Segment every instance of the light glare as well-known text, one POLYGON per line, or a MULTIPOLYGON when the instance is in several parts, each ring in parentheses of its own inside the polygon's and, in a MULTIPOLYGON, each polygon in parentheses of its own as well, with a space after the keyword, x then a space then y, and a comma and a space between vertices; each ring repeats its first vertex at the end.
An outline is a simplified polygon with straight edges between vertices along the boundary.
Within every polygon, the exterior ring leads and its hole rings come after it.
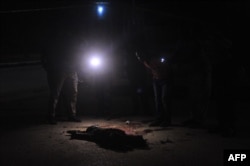
POLYGON ((101 63, 101 62, 100 58, 96 57, 93 57, 90 62, 92 66, 96 67, 100 65, 101 63))
POLYGON ((165 60, 164 58, 161 58, 161 61, 162 63, 166 61, 165 60))
POLYGON ((101 15, 103 14, 104 10, 103 6, 98 6, 97 11, 98 9, 98 14, 101 15))

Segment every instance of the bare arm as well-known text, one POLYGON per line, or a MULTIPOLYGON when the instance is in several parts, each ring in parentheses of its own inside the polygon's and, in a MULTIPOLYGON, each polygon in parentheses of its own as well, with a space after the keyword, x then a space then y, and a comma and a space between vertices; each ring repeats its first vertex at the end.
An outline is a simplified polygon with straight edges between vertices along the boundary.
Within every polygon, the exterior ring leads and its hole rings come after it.
POLYGON ((152 68, 148 63, 147 61, 143 61, 143 64, 148 68, 152 70, 152 68))

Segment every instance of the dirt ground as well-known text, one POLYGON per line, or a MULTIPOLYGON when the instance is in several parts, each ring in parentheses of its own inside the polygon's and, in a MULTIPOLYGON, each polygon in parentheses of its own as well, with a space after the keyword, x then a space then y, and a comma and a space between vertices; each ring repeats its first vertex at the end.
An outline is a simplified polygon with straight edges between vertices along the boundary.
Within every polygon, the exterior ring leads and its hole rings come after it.
MULTIPOLYGON (((124 166, 142 165, 143 166, 164 166, 168 165, 175 166, 223 166, 223 153, 225 149, 250 149, 249 119, 246 110, 238 113, 240 117, 236 124, 237 135, 233 137, 222 137, 221 135, 209 133, 207 127, 216 124, 216 120, 212 115, 208 118, 205 128, 188 128, 180 125, 183 118, 178 114, 174 114, 173 119, 173 126, 169 127, 150 127, 148 126, 153 117, 139 115, 135 116, 129 115, 117 115, 109 118, 86 115, 79 110, 81 121, 80 123, 69 122, 65 120, 63 114, 57 125, 49 125, 45 119, 45 114, 47 99, 45 94, 24 99, 19 99, 15 101, 7 102, 1 104, 1 108, 0 161, 0 166, 18 166, 20 165, 31 166, 124 166), (104 128, 114 128, 123 130, 128 134, 142 135, 147 142, 149 148, 145 149, 134 148, 124 151, 119 151, 99 146, 96 142, 86 140, 72 139, 68 131, 76 130, 85 131, 88 127, 93 125, 104 128)), ((243 103, 238 103, 242 108, 246 108, 243 103)), ((129 109, 128 106, 123 109, 129 109)))
POLYGON ((244 130, 236 137, 226 138, 219 135, 209 133, 204 129, 198 129, 186 128, 178 125, 178 119, 175 119, 175 125, 168 127, 148 127, 149 117, 138 117, 123 117, 111 119, 88 117, 81 117, 82 123, 69 122, 61 120, 57 125, 43 124, 38 124, 28 125, 21 127, 11 127, 11 129, 5 129, 1 135, 0 140, 0 164, 3 166, 15 166, 19 165, 36 166, 70 166, 100 166, 98 165, 107 166, 113 165, 118 166, 144 165, 142 166, 163 166, 167 165, 176 166, 223 166, 223 149, 250 149, 249 135, 244 130), (70 134, 66 131, 75 130, 85 131, 87 127, 94 125, 103 128, 115 128, 123 130, 128 134, 134 134, 141 135, 146 139, 149 149, 133 149, 126 151, 118 151, 101 147, 94 142, 76 139, 71 139, 70 134), (125 122, 129 120, 130 124, 125 122))

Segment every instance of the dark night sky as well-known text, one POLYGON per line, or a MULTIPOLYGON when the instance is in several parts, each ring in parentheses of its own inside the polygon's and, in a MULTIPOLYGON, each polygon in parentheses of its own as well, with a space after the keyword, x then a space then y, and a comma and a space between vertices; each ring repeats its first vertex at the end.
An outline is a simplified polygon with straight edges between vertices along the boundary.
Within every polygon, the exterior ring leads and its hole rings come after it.
MULTIPOLYGON (((63 28, 65 29, 74 27, 74 30, 80 31, 86 28, 94 20, 96 16, 93 10, 94 1, 88 0, 61 0, 63 1, 55 0, 47 2, 45 1, 27 1, 29 0, 16 1, 2 0, 1 5, 1 50, 5 52, 13 47, 22 52, 36 51, 35 43, 37 46, 41 43, 40 39, 50 31, 53 29, 56 31, 63 28)), ((229 38, 231 38, 234 23, 237 19, 239 21, 238 16, 241 15, 241 3, 229 2, 191 2, 185 2, 164 1, 159 2, 155 1, 149 2, 137 1, 135 0, 136 10, 139 11, 146 11, 146 19, 153 24, 157 24, 157 17, 161 24, 171 18, 183 22, 196 22, 213 27, 229 38)), ((111 2, 109 6, 112 12, 110 12, 112 23, 119 33, 121 26, 124 22, 121 18, 124 18, 121 5, 132 5, 132 1, 125 1, 121 4, 116 1, 109 1, 111 2)))

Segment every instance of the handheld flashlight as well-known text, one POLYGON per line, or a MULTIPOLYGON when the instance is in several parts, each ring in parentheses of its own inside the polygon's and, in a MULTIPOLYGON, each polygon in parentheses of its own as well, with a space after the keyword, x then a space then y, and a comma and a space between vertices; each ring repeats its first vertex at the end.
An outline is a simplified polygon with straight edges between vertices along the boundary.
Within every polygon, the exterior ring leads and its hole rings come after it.
POLYGON ((92 57, 90 60, 90 62, 91 66, 96 67, 100 66, 101 64, 101 59, 98 57, 92 57))
POLYGON ((162 64, 163 63, 165 62, 165 58, 161 58, 160 60, 162 64))

